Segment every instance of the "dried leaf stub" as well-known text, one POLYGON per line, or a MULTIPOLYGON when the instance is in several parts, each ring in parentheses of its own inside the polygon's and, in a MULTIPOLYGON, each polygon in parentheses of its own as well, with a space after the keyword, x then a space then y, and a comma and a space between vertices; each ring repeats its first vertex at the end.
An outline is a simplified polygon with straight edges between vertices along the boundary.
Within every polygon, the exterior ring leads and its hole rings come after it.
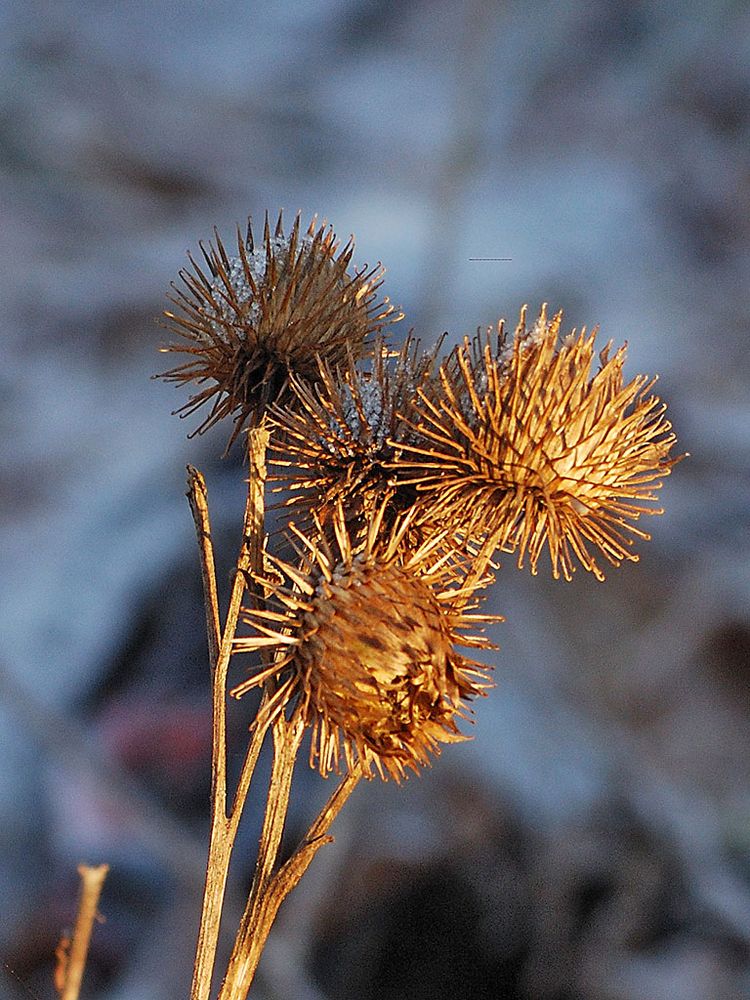
POLYGON ((207 272, 191 257, 192 268, 180 272, 182 287, 173 286, 176 312, 165 312, 168 327, 179 339, 162 350, 189 356, 187 361, 159 375, 170 381, 203 385, 177 412, 185 416, 207 403, 210 409, 195 433, 202 432, 228 415, 233 415, 234 425, 230 445, 245 424, 256 422, 270 403, 286 400, 290 375, 316 379, 319 357, 335 366, 361 354, 371 333, 400 318, 386 299, 379 301, 377 295, 384 273, 381 267, 353 272, 349 270, 354 249, 352 239, 341 249, 331 228, 312 221, 306 235, 301 235, 299 214, 288 236, 284 234, 280 213, 273 236, 266 217, 262 246, 256 247, 250 225, 245 239, 238 233, 237 255, 229 257, 217 232, 215 245, 201 246, 207 272))
POLYGON ((466 635, 463 630, 480 621, 499 619, 467 614, 465 596, 456 585, 455 570, 441 556, 436 541, 411 551, 402 548, 409 521, 403 518, 397 528, 381 535, 383 507, 372 519, 366 540, 353 546, 340 507, 334 519, 335 543, 330 545, 321 529, 311 537, 297 535, 306 552, 302 570, 276 559, 271 560, 287 582, 269 581, 273 611, 246 610, 245 619, 254 629, 256 635, 234 641, 237 652, 269 647, 277 651, 274 663, 234 689, 236 696, 274 676, 277 689, 267 711, 280 712, 292 697, 300 697, 312 732, 311 762, 323 775, 339 771, 343 761, 351 771, 358 763, 398 780, 426 765, 442 744, 463 739, 456 722, 468 715, 468 702, 488 686, 488 676, 481 666, 458 652, 456 646, 487 648, 491 644, 481 635, 466 635))
POLYGON ((415 428, 424 440, 420 448, 406 445, 398 473, 422 492, 434 517, 474 538, 493 537, 498 548, 518 554, 519 567, 527 556, 533 573, 546 545, 555 577, 571 578, 576 561, 600 578, 604 577, 593 553, 597 550, 614 566, 624 559, 638 560, 631 548, 634 539, 651 537, 634 524, 644 514, 662 513, 654 504, 662 480, 676 460, 668 457, 675 440, 659 399, 649 393, 654 381, 642 375, 625 384, 623 379, 624 347, 610 357, 606 348, 600 353, 600 366, 592 377, 595 334, 571 334, 558 344, 561 313, 548 322, 545 309, 529 332, 523 316, 510 350, 501 336, 493 346, 489 337, 459 346, 441 368, 441 388, 433 397, 421 391, 415 428))

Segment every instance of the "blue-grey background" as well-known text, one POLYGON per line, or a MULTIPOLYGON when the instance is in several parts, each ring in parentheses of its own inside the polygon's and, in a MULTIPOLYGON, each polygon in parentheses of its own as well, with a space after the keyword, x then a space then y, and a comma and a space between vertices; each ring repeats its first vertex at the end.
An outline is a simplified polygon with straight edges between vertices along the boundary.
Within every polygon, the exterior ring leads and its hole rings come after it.
MULTIPOLYGON (((478 708, 474 742, 448 749, 432 771, 406 785, 361 787, 303 884, 283 909, 258 980, 258 998, 517 998, 521 1000, 730 1000, 750 996, 750 923, 748 405, 750 170, 750 8, 729 0, 588 0, 578 3, 324 0, 282 3, 11 2, 0 5, 2 364, 0 796, 0 996, 51 998, 50 954, 75 909, 77 861, 111 863, 85 996, 122 1000, 176 1000, 187 996, 206 833, 208 701, 198 566, 183 483, 187 460, 204 469, 211 491, 224 582, 228 579, 244 491, 240 463, 218 460, 225 431, 190 441, 170 411, 182 401, 174 387, 147 378, 166 366, 155 350, 165 336, 155 323, 170 282, 198 240, 278 208, 329 219, 341 237, 356 236, 358 260, 388 267, 385 289, 426 343, 447 329, 453 339, 528 305, 566 309, 566 327, 601 324, 601 340, 629 343, 629 373, 657 373, 687 460, 675 469, 639 564, 557 585, 504 564, 489 603, 508 619, 495 633, 497 689, 478 708), (470 257, 511 257, 511 262, 472 262, 470 257)), ((322 792, 303 766, 291 827, 298 834, 322 792)), ((238 907, 257 831, 248 823, 229 909, 238 907)))

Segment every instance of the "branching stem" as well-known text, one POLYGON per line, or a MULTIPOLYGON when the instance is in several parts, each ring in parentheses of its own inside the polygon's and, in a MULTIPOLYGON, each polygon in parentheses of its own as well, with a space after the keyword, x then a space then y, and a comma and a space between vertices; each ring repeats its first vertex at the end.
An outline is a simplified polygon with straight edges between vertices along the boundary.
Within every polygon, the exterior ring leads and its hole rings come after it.
POLYGON ((330 826, 362 777, 360 770, 347 773, 327 802, 292 856, 273 874, 289 798, 292 773, 303 730, 302 719, 296 711, 288 721, 281 716, 274 725, 274 764, 264 825, 255 876, 250 896, 238 933, 219 1000, 245 1000, 250 987, 269 933, 281 903, 299 882, 319 849, 334 839, 327 835, 330 826))
POLYGON ((248 747, 231 813, 227 813, 227 751, 226 736, 227 674, 246 581, 246 570, 261 572, 265 516, 264 489, 266 473, 265 456, 269 433, 262 427, 248 431, 249 474, 242 540, 223 633, 220 631, 214 557, 205 482, 198 471, 188 466, 188 495, 198 538, 205 597, 209 652, 212 670, 212 763, 211 823, 206 877, 190 1000, 209 1000, 219 934, 224 896, 233 846, 252 777, 265 734, 263 726, 255 727, 248 747))
MULTIPOLYGON (((212 669, 212 807, 207 871, 190 1000, 210 1000, 224 897, 233 847, 257 760, 269 726, 273 741, 273 762, 253 884, 236 938, 218 1000, 246 1000, 265 942, 281 902, 299 881, 320 847, 332 840, 327 831, 361 777, 361 771, 349 773, 341 781, 292 857, 277 870, 276 865, 288 808, 295 763, 305 728, 302 708, 298 704, 289 717, 281 710, 272 721, 254 725, 232 804, 228 810, 226 725, 227 675, 244 592, 259 609, 266 599, 261 587, 248 582, 263 572, 265 527, 264 490, 268 433, 262 426, 248 432, 249 475, 242 544, 223 631, 220 625, 214 556, 205 481, 197 470, 188 466, 188 494, 199 544, 206 613, 209 652, 212 669)), ((273 695, 274 681, 267 682, 263 699, 273 695)))
POLYGON ((219 994, 219 1000, 244 1000, 251 984, 267 934, 262 934, 263 924, 261 920, 267 888, 278 853, 287 812, 294 765, 304 729, 304 720, 298 709, 288 721, 282 712, 272 725, 274 755, 264 820, 252 888, 237 934, 224 981, 219 994))

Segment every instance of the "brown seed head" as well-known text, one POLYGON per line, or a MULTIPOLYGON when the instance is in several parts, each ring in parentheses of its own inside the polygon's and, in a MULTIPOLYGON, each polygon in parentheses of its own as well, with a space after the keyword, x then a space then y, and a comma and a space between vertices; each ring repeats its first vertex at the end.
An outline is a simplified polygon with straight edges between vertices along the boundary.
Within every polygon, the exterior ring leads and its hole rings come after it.
POLYGON ((349 521, 375 510, 388 497, 387 522, 414 504, 416 489, 399 482, 390 467, 399 454, 400 442, 413 436, 408 420, 417 391, 433 374, 439 345, 429 354, 419 352, 419 342, 409 336, 398 353, 390 352, 379 335, 372 354, 358 363, 350 353, 346 364, 333 371, 329 363, 321 359, 319 376, 315 383, 292 376, 289 383, 296 400, 293 408, 272 408, 274 426, 270 446, 273 464, 284 471, 277 478, 289 492, 286 505, 302 512, 307 522, 312 513, 323 523, 329 522, 340 503, 349 521))
POLYGON ((340 508, 334 518, 335 552, 320 529, 311 539, 296 532, 307 553, 300 569, 273 558, 272 563, 292 585, 264 579, 277 610, 244 612, 256 635, 234 640, 237 652, 271 646, 276 662, 233 690, 236 696, 271 677, 277 686, 265 714, 280 712, 291 697, 300 697, 312 729, 311 762, 324 775, 340 769, 342 758, 349 770, 359 765, 398 780, 426 765, 441 743, 462 740, 456 721, 468 714, 466 702, 487 687, 487 674, 475 663, 457 652, 455 645, 485 647, 491 645, 481 636, 465 636, 462 630, 477 620, 497 620, 497 616, 475 616, 465 613, 466 597, 459 589, 445 590, 446 574, 436 541, 407 556, 402 544, 407 528, 406 519, 382 541, 382 510, 372 518, 366 541, 354 549, 340 508))
POLYGON ((591 550, 596 548, 614 565, 639 558, 630 550, 634 539, 651 537, 633 524, 643 514, 662 513, 650 505, 675 460, 668 457, 675 439, 664 416, 665 406, 649 392, 654 380, 641 376, 623 384, 624 347, 609 357, 609 344, 599 355, 599 369, 591 377, 595 335, 572 333, 558 344, 561 313, 548 321, 544 307, 534 326, 527 330, 524 310, 512 346, 506 343, 502 326, 458 347, 440 369, 440 391, 433 398, 420 391, 419 416, 413 427, 423 436, 422 446, 406 446, 399 473, 425 493, 435 517, 474 538, 491 537, 504 551, 517 551, 519 567, 527 555, 533 573, 544 547, 548 547, 554 576, 572 577, 575 559, 601 579, 603 575, 591 550))
POLYGON ((383 268, 349 272, 354 246, 351 239, 341 251, 331 228, 312 221, 306 235, 301 236, 299 214, 288 237, 284 233, 280 214, 273 236, 266 217, 262 246, 256 248, 250 224, 245 239, 238 231, 237 254, 229 257, 217 232, 215 245, 201 246, 208 273, 190 256, 192 269, 179 272, 183 287, 173 286, 177 312, 165 312, 167 327, 181 339, 162 350, 187 355, 188 361, 157 376, 180 383, 196 383, 202 387, 178 412, 185 417, 207 402, 211 408, 195 433, 200 433, 230 414, 234 414, 234 427, 229 446, 246 423, 258 421, 269 403, 281 401, 287 394, 290 375, 316 379, 319 357, 334 366, 363 353, 369 334, 400 318, 386 300, 377 301, 376 292, 382 282, 383 268))

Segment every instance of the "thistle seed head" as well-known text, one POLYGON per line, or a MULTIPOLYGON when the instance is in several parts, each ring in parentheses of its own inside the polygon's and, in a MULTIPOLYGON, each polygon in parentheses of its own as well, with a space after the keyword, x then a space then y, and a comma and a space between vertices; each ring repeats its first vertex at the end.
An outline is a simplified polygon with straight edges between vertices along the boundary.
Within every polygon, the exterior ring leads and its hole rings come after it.
POLYGON ((422 389, 413 428, 423 439, 419 448, 406 443, 398 474, 421 490, 434 517, 445 524, 455 524, 468 538, 492 537, 503 551, 517 551, 519 567, 527 556, 534 573, 543 549, 547 546, 554 576, 572 577, 574 559, 601 579, 603 575, 592 550, 597 550, 612 564, 639 558, 630 550, 634 539, 651 537, 634 525, 641 515, 662 513, 654 504, 656 492, 676 460, 668 457, 675 440, 659 399, 649 393, 655 380, 640 375, 625 385, 623 377, 624 347, 610 356, 610 345, 599 353, 599 368, 592 377, 595 334, 572 333, 558 344, 561 314, 548 321, 545 308, 530 331, 526 328, 524 312, 511 347, 501 329, 460 345, 440 369, 440 389, 432 398, 422 389))
POLYGON ((400 452, 400 442, 413 436, 408 420, 417 391, 433 377, 439 345, 429 354, 420 352, 419 342, 409 336, 398 353, 389 350, 381 336, 377 338, 372 354, 358 363, 352 354, 335 372, 327 361, 320 361, 320 373, 315 383, 292 377, 289 384, 296 400, 293 408, 274 407, 271 443, 272 464, 283 471, 276 477, 289 492, 286 503, 309 521, 310 514, 327 524, 340 503, 349 521, 377 508, 388 497, 387 522, 413 505, 417 495, 414 488, 400 482, 390 468, 400 452))
POLYGON ((414 551, 402 546, 408 519, 382 537, 382 507, 372 518, 365 541, 353 546, 340 506, 333 519, 335 541, 329 542, 321 528, 310 537, 295 532, 305 553, 299 568, 275 559, 270 560, 282 577, 262 580, 270 591, 273 610, 244 612, 256 635, 234 640, 237 652, 269 647, 275 650, 275 662, 235 689, 235 696, 272 677, 276 691, 267 704, 266 714, 281 711, 292 696, 301 699, 308 724, 312 727, 311 762, 324 775, 340 769, 341 763, 401 781, 409 770, 418 771, 443 744, 463 739, 456 721, 469 715, 467 702, 489 685, 484 669, 458 652, 455 645, 485 647, 491 645, 482 635, 465 635, 463 630, 478 620, 497 620, 497 616, 479 616, 466 613, 467 596, 457 589, 444 589, 453 578, 434 541, 414 551))
POLYGON ((187 361, 157 376, 179 383, 195 383, 202 387, 176 412, 185 417, 206 403, 210 409, 195 433, 201 433, 228 415, 235 416, 229 447, 245 424, 258 422, 269 403, 287 400, 290 376, 317 379, 319 358, 334 366, 361 355, 371 333, 400 318, 386 300, 376 300, 384 272, 380 266, 367 270, 349 271, 354 247, 352 239, 341 249, 331 228, 311 222, 306 235, 301 235, 299 214, 288 236, 284 234, 281 213, 272 236, 267 214, 262 244, 256 247, 250 224, 245 238, 237 231, 237 254, 229 257, 217 232, 213 243, 201 247, 207 271, 190 256, 191 269, 180 271, 181 287, 174 286, 171 299, 178 311, 165 311, 166 327, 180 339, 162 350, 189 356, 187 361))

